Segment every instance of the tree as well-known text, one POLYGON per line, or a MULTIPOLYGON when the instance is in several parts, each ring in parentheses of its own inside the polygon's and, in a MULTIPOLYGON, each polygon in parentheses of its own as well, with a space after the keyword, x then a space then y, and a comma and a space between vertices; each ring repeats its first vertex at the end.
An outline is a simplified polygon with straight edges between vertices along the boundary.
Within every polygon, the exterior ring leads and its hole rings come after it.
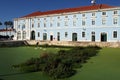
POLYGON ((7 34, 7 26, 9 25, 8 21, 5 21, 4 24, 6 27, 6 36, 7 34))
POLYGON ((7 29, 8 24, 9 25, 8 21, 5 21, 4 24, 6 27, 6 31, 7 29))
POLYGON ((4 24, 6 27, 6 36, 7 34, 8 26, 12 28, 13 30, 13 22, 11 21, 5 21, 4 24))
POLYGON ((8 23, 9 27, 13 28, 13 22, 12 21, 8 21, 8 23))

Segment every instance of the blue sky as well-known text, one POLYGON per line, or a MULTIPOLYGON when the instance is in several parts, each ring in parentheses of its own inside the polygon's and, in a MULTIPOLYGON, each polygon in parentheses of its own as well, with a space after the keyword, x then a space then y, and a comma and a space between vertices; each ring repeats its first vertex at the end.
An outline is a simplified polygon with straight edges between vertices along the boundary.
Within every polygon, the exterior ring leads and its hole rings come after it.
MULTIPOLYGON (((0 21, 4 23, 4 21, 14 20, 12 19, 17 18, 28 14, 36 11, 45 11, 59 9, 69 8, 82 6, 91 5, 91 0, 0 0, 0 21)), ((96 3, 99 4, 108 4, 114 6, 120 6, 120 0, 96 0, 96 3)), ((2 27, 4 27, 3 25, 2 27)))

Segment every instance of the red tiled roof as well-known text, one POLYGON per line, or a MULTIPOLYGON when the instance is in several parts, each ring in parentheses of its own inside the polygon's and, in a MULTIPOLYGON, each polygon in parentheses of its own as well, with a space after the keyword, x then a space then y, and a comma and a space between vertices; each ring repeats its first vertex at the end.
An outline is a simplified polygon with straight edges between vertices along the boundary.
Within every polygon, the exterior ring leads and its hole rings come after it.
POLYGON ((42 13, 39 11, 32 13, 25 16, 22 17, 30 17, 34 16, 38 16, 42 13))
POLYGON ((58 10, 53 10, 44 12, 40 12, 40 11, 29 14, 25 16, 23 16, 23 18, 26 17, 31 17, 36 16, 47 15, 54 14, 65 13, 70 12, 83 11, 95 10, 100 9, 114 8, 116 7, 114 6, 112 6, 104 4, 100 4, 96 5, 84 6, 81 7, 73 8, 62 9, 58 10))

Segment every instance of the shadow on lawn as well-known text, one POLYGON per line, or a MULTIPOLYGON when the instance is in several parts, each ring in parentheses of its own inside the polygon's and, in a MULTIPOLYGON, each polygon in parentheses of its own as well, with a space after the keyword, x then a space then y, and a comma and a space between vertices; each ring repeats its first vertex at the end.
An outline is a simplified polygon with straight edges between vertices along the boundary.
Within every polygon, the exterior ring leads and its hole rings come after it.
MULTIPOLYGON (((0 75, 0 77, 7 76, 17 75, 22 74, 33 73, 31 72, 24 72, 22 73, 16 73, 8 74, 4 74, 0 75)), ((0 78, 0 80, 4 80, 2 79, 0 78)))

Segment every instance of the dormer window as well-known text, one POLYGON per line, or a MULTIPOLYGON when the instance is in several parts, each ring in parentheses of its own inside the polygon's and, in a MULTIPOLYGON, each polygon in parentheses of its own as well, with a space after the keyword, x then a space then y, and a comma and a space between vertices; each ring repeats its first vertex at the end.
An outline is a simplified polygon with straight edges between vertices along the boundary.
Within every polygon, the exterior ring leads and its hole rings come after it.
POLYGON ((105 16, 106 14, 106 12, 102 12, 102 15, 105 16))
POLYGON ((93 11, 92 16, 95 16, 95 13, 93 11))
POLYGON ((46 18, 43 19, 46 20, 46 18))
POLYGON ((73 18, 76 18, 76 15, 73 15, 73 18))
POLYGON ((85 14, 82 14, 82 17, 85 17, 85 14))
POLYGON ((60 19, 60 17, 57 18, 60 19))
POLYGON ((68 18, 68 16, 65 16, 65 18, 68 18))
POLYGON ((118 14, 118 11, 114 11, 113 13, 114 15, 118 14))

